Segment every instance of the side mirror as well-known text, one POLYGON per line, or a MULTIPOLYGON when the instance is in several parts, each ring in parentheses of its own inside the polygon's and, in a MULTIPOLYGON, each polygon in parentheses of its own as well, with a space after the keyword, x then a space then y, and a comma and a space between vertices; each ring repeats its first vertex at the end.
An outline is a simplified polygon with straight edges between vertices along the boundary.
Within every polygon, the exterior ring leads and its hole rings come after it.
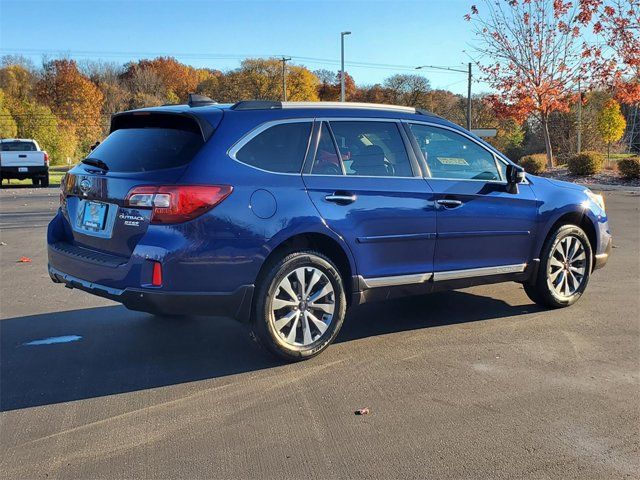
POLYGON ((507 188, 509 193, 518 193, 518 184, 524 182, 526 177, 525 171, 522 167, 508 163, 506 171, 507 188))

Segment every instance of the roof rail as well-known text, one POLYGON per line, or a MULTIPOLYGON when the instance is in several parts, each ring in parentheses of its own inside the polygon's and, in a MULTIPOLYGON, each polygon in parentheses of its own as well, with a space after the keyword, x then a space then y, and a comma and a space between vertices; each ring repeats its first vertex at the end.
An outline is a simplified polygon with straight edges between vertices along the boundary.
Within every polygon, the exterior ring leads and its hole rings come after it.
POLYGON ((349 102, 326 102, 322 101, 318 102, 287 102, 260 100, 251 100, 247 101, 240 101, 236 103, 230 108, 234 110, 252 110, 275 109, 290 109, 313 108, 332 108, 371 109, 397 111, 403 111, 409 113, 415 113, 418 111, 413 107, 371 103, 349 102))
POLYGON ((233 110, 251 110, 274 109, 281 109, 283 106, 282 102, 276 101, 252 100, 247 101, 240 101, 236 103, 230 108, 233 110))
POLYGON ((188 93, 188 103, 189 107, 196 107, 210 105, 218 103, 210 98, 206 96, 194 93, 188 93))
POLYGON ((286 109, 307 108, 323 108, 368 109, 383 110, 404 111, 410 113, 415 113, 416 109, 412 107, 393 105, 372 103, 352 102, 284 102, 281 107, 286 109))

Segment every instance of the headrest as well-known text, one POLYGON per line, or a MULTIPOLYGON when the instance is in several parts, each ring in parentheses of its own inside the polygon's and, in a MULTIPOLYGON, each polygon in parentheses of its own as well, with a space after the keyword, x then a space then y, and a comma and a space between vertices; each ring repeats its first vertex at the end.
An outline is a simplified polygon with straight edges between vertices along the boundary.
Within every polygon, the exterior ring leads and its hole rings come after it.
POLYGON ((362 149, 362 153, 357 154, 353 155, 353 166, 377 166, 384 165, 384 160, 385 158, 383 149, 379 146, 375 145, 368 145, 362 149))

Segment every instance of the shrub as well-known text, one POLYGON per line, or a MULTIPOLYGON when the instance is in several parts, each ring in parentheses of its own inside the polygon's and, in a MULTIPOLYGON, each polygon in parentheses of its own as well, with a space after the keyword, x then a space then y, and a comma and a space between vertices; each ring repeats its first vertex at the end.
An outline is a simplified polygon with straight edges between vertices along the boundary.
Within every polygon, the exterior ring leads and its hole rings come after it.
POLYGON ((595 152, 586 151, 570 157, 567 163, 568 169, 571 174, 582 176, 596 174, 602 170, 604 162, 604 158, 602 154, 595 152))
POLYGON ((640 157, 633 157, 629 158, 625 158, 619 161, 617 165, 619 171, 623 178, 628 179, 636 179, 640 178, 640 157))
POLYGON ((542 173, 546 170, 547 163, 547 159, 546 154, 530 154, 522 157, 519 162, 519 165, 523 167, 527 173, 535 175, 542 173))

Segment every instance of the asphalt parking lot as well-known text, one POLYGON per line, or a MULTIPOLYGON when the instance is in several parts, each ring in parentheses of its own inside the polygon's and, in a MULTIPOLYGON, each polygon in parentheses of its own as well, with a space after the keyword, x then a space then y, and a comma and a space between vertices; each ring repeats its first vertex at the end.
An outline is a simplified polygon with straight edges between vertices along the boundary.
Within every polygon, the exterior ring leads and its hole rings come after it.
POLYGON ((241 325, 224 318, 169 319, 128 311, 117 304, 51 283, 46 272, 45 226, 57 207, 57 189, 3 189, 0 193, 1 274, 0 333, 1 478, 435 478, 639 478, 640 463, 640 194, 623 191, 609 192, 605 195, 616 246, 606 268, 595 273, 584 297, 572 308, 551 311, 535 307, 517 284, 501 284, 361 306, 350 313, 336 344, 316 359, 292 365, 280 364, 256 348, 241 325), (355 416, 355 409, 369 407, 370 415, 355 416), (49 337, 61 337, 62 343, 40 344, 49 337), (32 259, 31 263, 16 263, 22 255, 32 259))

